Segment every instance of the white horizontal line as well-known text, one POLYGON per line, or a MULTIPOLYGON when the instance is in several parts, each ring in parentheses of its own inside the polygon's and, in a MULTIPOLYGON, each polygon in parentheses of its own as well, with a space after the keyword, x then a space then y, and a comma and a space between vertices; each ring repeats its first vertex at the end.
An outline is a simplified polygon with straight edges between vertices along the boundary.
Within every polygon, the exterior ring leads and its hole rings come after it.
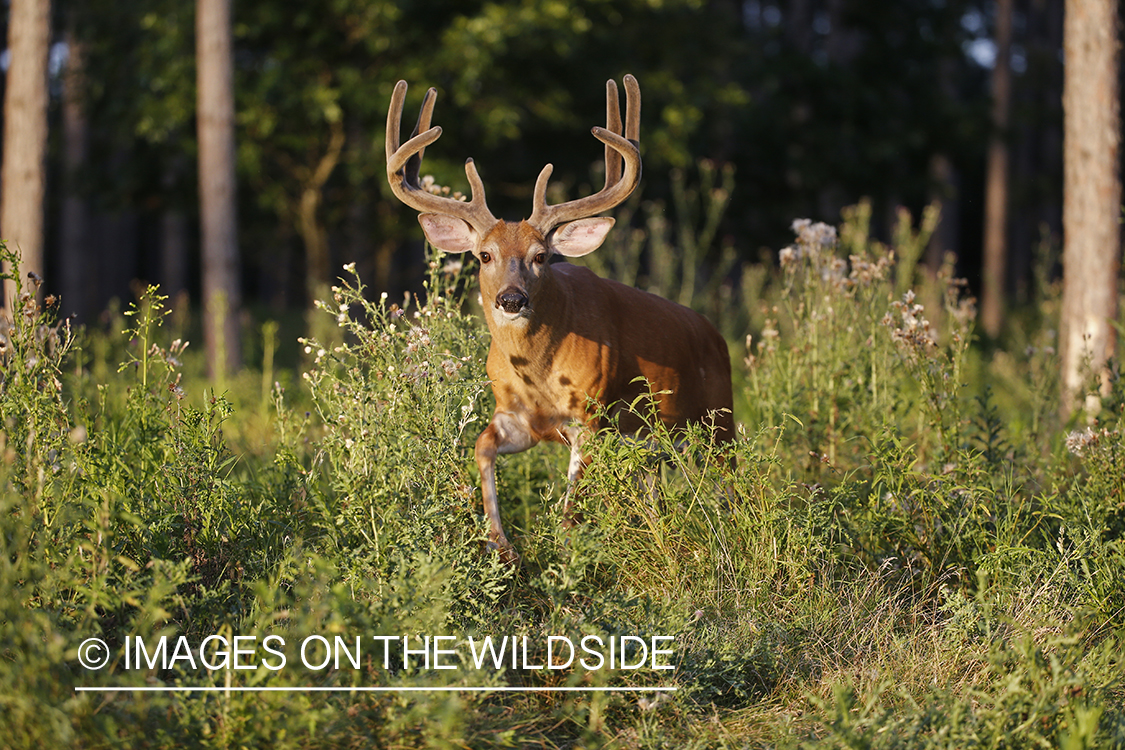
POLYGON ((435 687, 408 686, 400 687, 333 687, 311 686, 300 687, 192 686, 181 687, 173 686, 148 686, 128 687, 124 686, 92 687, 75 686, 75 692, 676 692, 678 687, 521 687, 503 686, 491 687, 479 686, 457 687, 453 686, 435 687))

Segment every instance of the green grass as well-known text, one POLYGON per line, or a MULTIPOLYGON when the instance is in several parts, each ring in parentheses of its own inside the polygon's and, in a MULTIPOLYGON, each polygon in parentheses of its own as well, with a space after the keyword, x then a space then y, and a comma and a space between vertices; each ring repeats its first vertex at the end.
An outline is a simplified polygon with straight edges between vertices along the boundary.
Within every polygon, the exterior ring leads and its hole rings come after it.
MULTIPOLYGON (((1125 393, 1119 380, 1091 426, 1059 422, 1051 341, 1058 291, 1044 285, 1041 307, 1018 318, 1007 341, 989 351, 973 344, 973 310, 948 265, 935 275, 916 263, 938 217, 931 211, 916 229, 904 215, 891 248, 868 239, 869 208, 860 205, 838 230, 801 222, 778 268, 746 268, 741 288, 679 274, 671 229, 656 227, 632 238, 629 277, 712 312, 732 339, 739 439, 722 455, 700 438, 655 431, 647 443, 599 435, 577 499, 585 522, 566 534, 559 527, 566 452, 543 446, 499 461, 501 510, 524 563, 512 570, 487 551, 472 444, 492 413, 484 366, 489 335, 472 309, 472 274, 435 257, 421 294, 397 305, 369 293, 351 273, 323 304, 300 345, 268 326, 252 331, 256 364, 215 390, 186 336, 188 316, 151 289, 104 330, 75 333, 27 295, 4 336, 0 400, 0 747, 64 746, 101 747, 799 747, 1112 747, 1125 745, 1121 639, 1125 608, 1125 451, 1119 425, 1125 393), (465 659, 468 637, 526 637, 529 664, 543 664, 549 638, 676 636, 669 669, 425 669, 396 645, 383 654, 372 636, 447 636, 465 659), (124 644, 163 635, 197 645, 209 636, 257 636, 259 666, 264 636, 285 638, 286 666, 256 670, 124 667, 124 644), (676 687, 674 693, 474 692, 75 692, 75 686, 676 687), (309 635, 366 639, 360 667, 305 668, 297 647, 309 635), (78 661, 80 643, 104 639, 114 657, 106 669, 87 671, 78 661)), ((695 261, 716 253, 712 227, 730 186, 712 171, 701 191, 680 190, 681 217, 698 204, 700 230, 679 223, 695 261)))

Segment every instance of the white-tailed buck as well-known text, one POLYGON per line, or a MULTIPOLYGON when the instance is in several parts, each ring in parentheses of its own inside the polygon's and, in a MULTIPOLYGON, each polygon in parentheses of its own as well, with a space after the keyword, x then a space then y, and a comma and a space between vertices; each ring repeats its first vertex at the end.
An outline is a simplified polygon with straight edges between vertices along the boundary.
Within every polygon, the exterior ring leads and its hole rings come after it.
POLYGON ((413 136, 400 146, 401 115, 407 89, 405 80, 395 86, 388 115, 386 137, 387 175, 395 196, 422 214, 418 217, 430 244, 448 253, 473 253, 480 262, 479 282, 491 343, 486 367, 496 400, 494 416, 475 444, 491 541, 507 562, 519 559, 502 529, 495 480, 495 456, 523 451, 544 440, 565 443, 571 450, 565 516, 569 524, 572 491, 587 462, 581 447, 585 438, 599 427, 589 400, 608 406, 623 433, 634 434, 644 428, 642 419, 625 408, 651 387, 660 420, 673 429, 691 422, 706 422, 717 442, 733 439, 731 372, 727 344, 705 317, 663 298, 599 277, 586 268, 565 263, 549 264, 552 255, 583 256, 599 248, 615 219, 595 216, 622 203, 637 186, 642 171, 638 145, 640 94, 636 78, 625 76, 626 116, 623 130, 615 82, 607 82, 607 128, 593 127, 593 135, 605 144, 606 184, 597 194, 553 206, 546 203, 547 183, 553 168, 549 163, 536 180, 531 218, 516 223, 496 219, 486 206, 484 187, 471 158, 465 164, 473 199, 465 202, 427 192, 419 180, 423 151, 440 137, 442 128, 430 126, 437 91, 427 91, 413 136))

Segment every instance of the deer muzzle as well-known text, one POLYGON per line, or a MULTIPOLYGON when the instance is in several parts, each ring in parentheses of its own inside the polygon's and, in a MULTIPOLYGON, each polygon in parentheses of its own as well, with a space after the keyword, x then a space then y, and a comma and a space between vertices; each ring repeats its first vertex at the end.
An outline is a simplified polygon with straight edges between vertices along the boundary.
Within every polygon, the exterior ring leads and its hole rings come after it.
POLYGON ((499 293, 496 298, 496 307, 510 314, 516 314, 526 309, 529 303, 529 299, 526 293, 518 289, 508 288, 499 293))

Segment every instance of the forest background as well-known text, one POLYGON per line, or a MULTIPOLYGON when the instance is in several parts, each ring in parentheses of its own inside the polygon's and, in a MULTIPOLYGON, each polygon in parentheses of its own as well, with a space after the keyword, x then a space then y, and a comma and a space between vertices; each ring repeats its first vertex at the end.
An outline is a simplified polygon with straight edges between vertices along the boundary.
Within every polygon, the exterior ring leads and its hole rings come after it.
POLYGON ((10 0, 8 11, 0 217, 7 315, 0 317, 0 747, 88 746, 203 747, 1125 747, 1125 428, 1125 383, 1112 356, 1120 318, 1119 7, 1109 0, 916 0, 403 2, 239 0, 10 0), (553 201, 595 190, 603 167, 589 128, 604 121, 604 83, 628 72, 641 81, 644 180, 605 246, 582 263, 705 312, 729 341, 738 433, 734 466, 699 434, 654 430, 646 442, 599 432, 576 497, 585 522, 564 533, 557 523, 567 456, 554 445, 503 458, 498 471, 502 514, 522 561, 511 567, 486 550, 473 441, 492 409, 472 259, 460 264, 424 248, 414 214, 389 195, 382 134, 392 84, 409 80, 408 111, 434 85, 443 139, 427 150, 425 169, 441 184, 464 191, 463 158, 475 157, 498 215, 526 215, 534 174, 554 162, 553 201), (542 645, 549 636, 676 635, 673 672, 508 669, 454 674, 418 669, 400 652, 387 664, 248 672, 122 659, 131 638, 281 633, 292 643, 317 634, 515 636, 542 645), (84 644, 101 643, 113 658, 100 671, 81 662, 84 644))
MULTIPOLYGON (((671 202, 671 170, 683 170, 693 182, 701 158, 733 169, 735 188, 703 267, 716 273, 723 247, 752 263, 786 244, 794 217, 837 222, 841 208, 867 196, 874 204, 874 233, 888 238, 901 205, 917 216, 928 202, 941 202, 942 219, 925 259, 936 270, 945 251, 954 251, 974 291, 980 288, 989 146, 996 140, 1008 153, 1007 175, 997 174, 1009 210, 997 216, 1007 262, 1000 288, 1006 300, 1027 303, 1032 293, 1032 262, 1042 243, 1058 248, 1062 218, 1062 0, 1016 2, 795 0, 783 3, 670 0, 487 3, 336 1, 297 4, 256 0, 232 4, 240 283, 246 302, 262 310, 301 309, 352 260, 376 288, 398 296, 422 277, 422 252, 414 217, 394 201, 384 179, 382 132, 390 89, 400 77, 412 83, 411 107, 428 85, 440 91, 438 115, 447 132, 426 163, 440 184, 466 189, 460 163, 470 155, 482 166, 497 213, 515 219, 527 213, 533 177, 547 160, 571 196, 590 189, 599 155, 587 129, 602 120, 602 82, 632 71, 643 85, 642 142, 646 179, 642 200, 671 202), (1011 83, 1005 124, 995 124, 992 90, 998 43, 1008 51, 1011 83), (1010 39, 996 39, 1006 21, 1010 39)), ((183 289, 198 298, 200 280, 194 4, 167 0, 58 2, 53 3, 45 291, 62 294, 64 310, 89 323, 115 298, 128 299, 135 279, 157 282, 173 298, 183 289)))

